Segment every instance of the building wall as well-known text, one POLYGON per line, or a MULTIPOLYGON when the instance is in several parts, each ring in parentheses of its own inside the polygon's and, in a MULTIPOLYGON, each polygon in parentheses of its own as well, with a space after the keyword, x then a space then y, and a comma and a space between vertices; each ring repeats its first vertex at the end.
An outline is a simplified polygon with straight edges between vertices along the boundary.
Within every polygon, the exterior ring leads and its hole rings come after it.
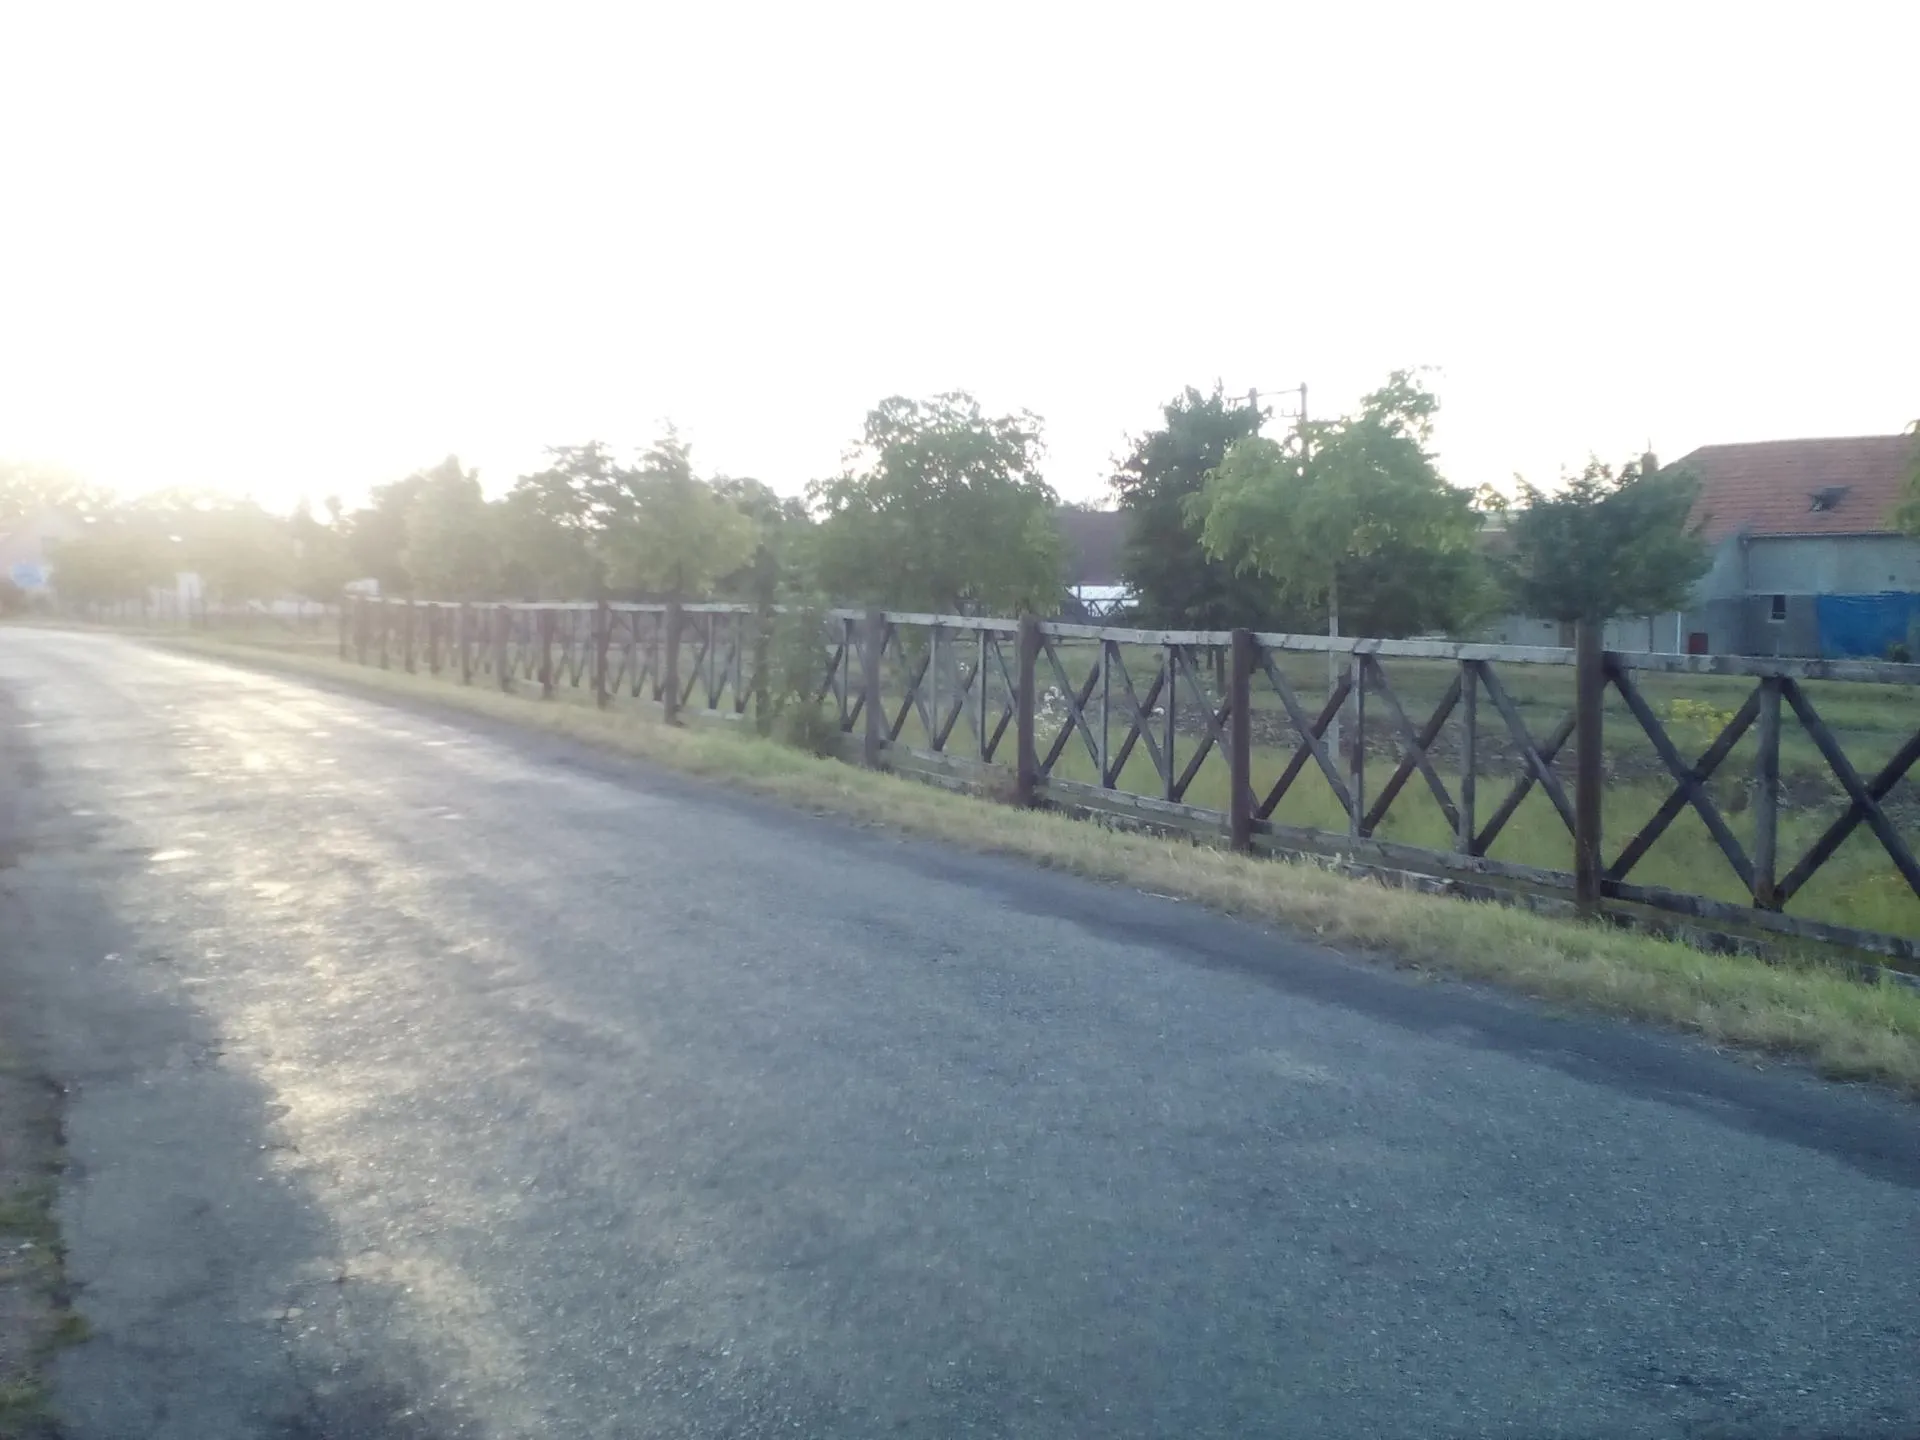
POLYGON ((1773 537, 1752 539, 1747 545, 1746 590, 1756 595, 1868 594, 1889 591, 1920 592, 1920 540, 1896 536, 1773 537))

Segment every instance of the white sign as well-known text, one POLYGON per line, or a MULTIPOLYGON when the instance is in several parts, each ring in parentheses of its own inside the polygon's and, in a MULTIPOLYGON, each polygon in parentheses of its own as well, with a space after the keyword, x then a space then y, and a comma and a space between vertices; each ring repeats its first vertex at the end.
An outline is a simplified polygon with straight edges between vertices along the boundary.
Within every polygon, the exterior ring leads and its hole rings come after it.
POLYGON ((45 589, 47 584, 45 567, 38 562, 26 561, 17 561, 10 567, 10 577, 14 584, 23 590, 31 591, 45 589))

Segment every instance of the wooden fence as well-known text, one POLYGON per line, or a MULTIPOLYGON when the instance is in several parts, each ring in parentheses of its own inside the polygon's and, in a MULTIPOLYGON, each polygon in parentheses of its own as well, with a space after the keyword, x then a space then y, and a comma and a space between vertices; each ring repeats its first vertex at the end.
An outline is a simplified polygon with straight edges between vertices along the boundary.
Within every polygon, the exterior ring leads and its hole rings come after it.
MULTIPOLYGON (((1213 631, 1153 631, 1045 621, 838 609, 825 612, 816 702, 837 720, 845 758, 949 781, 992 784, 1020 802, 1110 813, 1181 831, 1222 834, 1233 847, 1319 855, 1349 867, 1418 875, 1469 895, 1568 900, 1583 912, 1669 915, 1735 935, 1773 934, 1920 962, 1920 937, 1784 913, 1848 840, 1870 835, 1904 888, 1920 898, 1920 863, 1884 804, 1920 758, 1920 665, 1604 652, 1589 628, 1574 649, 1213 631), (1781 741, 1791 715, 1836 783, 1843 806, 1797 856, 1781 853, 1781 741), (1602 829, 1608 715, 1651 747, 1664 799, 1610 856, 1602 829), (1898 744, 1864 775, 1816 708, 1810 683, 1895 687, 1898 744), (1687 812, 1698 820, 1737 882, 1741 903, 1645 882, 1635 874, 1656 842, 1687 812), (1690 759, 1645 691, 1654 676, 1715 676, 1744 697, 1702 752, 1690 759), (1543 797, 1571 841, 1570 868, 1493 857, 1490 850, 1530 796, 1543 797), (1438 807, 1451 845, 1412 845, 1379 833, 1390 809, 1419 789, 1438 807), (1737 837, 1710 785, 1751 730, 1749 844, 1737 837), (1278 811, 1307 774, 1324 781, 1344 828, 1285 823, 1278 811), (1571 700, 1552 722, 1513 687, 1552 672, 1571 700), (1404 661, 1420 666, 1438 697, 1412 710, 1388 673, 1404 661), (1224 804, 1195 803, 1195 778, 1225 761, 1224 804), (1273 772, 1255 775, 1255 717, 1285 741, 1259 750, 1273 772), (1303 662, 1327 673, 1325 692, 1306 695, 1299 677, 1303 662), (1444 768, 1435 755, 1444 729, 1454 758, 1444 768)), ((666 712, 738 719, 769 714, 771 613, 735 604, 457 604, 354 598, 341 611, 341 657, 457 677, 463 682, 588 692, 600 706, 643 699, 666 712)))

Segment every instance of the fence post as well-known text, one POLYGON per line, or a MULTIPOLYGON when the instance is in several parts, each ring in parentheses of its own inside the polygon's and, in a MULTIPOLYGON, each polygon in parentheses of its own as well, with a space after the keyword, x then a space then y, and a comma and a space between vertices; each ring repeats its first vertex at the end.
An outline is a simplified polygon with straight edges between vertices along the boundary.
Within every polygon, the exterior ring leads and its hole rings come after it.
POLYGON ((603 597, 596 604, 594 623, 594 678, 596 705, 605 709, 609 702, 608 675, 608 652, 611 628, 609 605, 603 597))
POLYGON ((663 716, 667 724, 678 724, 681 695, 679 681, 679 655, 682 620, 681 602, 676 592, 667 602, 663 623, 664 628, 663 684, 663 716))
POLYGON ((1352 808, 1349 818, 1349 836, 1355 840, 1363 838, 1363 824, 1366 813, 1365 792, 1365 689, 1369 656, 1356 647, 1349 656, 1350 694, 1346 703, 1352 717, 1351 747, 1349 751, 1349 789, 1352 808))
POLYGON ((1462 763, 1458 809, 1459 825, 1455 848, 1462 854, 1472 855, 1477 832, 1476 823, 1477 732, 1478 662, 1465 660, 1460 662, 1462 717, 1462 763))
POLYGON ((554 611, 543 607, 535 612, 535 627, 538 650, 538 664, 537 671, 543 698, 551 698, 554 692, 554 683, 551 644, 554 625, 554 611))
POLYGON ((1777 886, 1777 852, 1781 678, 1774 674, 1761 679, 1759 694, 1758 735, 1753 802, 1755 834, 1753 903, 1757 908, 1776 911, 1781 908, 1777 886))
POLYGON ((1041 643, 1040 621, 1030 613, 1023 613, 1019 620, 1017 690, 1015 707, 1016 727, 1016 803, 1029 807, 1037 802, 1040 775, 1036 738, 1036 672, 1041 643))
POLYGON ((467 602, 460 602, 456 614, 456 642, 458 646, 461 681, 463 685, 471 684, 472 672, 471 643, 472 639, 471 608, 467 602))
POLYGON ((1229 820, 1231 849, 1244 853, 1252 850, 1254 802, 1251 775, 1251 703, 1255 645, 1253 633, 1245 628, 1232 631, 1229 684, 1229 820))
POLYGON ((862 631, 864 728, 862 752, 863 764, 870 769, 882 768, 885 727, 881 695, 882 655, 886 640, 887 619, 884 611, 870 606, 866 612, 862 631))
POLYGON ((851 677, 855 640, 855 621, 847 617, 842 617, 836 623, 840 626, 839 647, 840 661, 836 673, 836 696, 838 707, 838 727, 843 734, 851 731, 851 677))
POLYGON ((509 629, 511 622, 511 611, 505 603, 495 606, 493 621, 493 637, 494 667, 497 684, 502 691, 512 691, 513 679, 509 667, 509 629))
POLYGON ((410 674, 415 670, 415 602, 410 595, 405 601, 401 620, 403 669, 410 674))
POLYGON ((770 735, 773 722, 770 673, 771 629, 775 617, 770 603, 763 603, 757 608, 752 661, 753 670, 752 687, 756 730, 762 736, 770 735))
POLYGON ((350 602, 343 596, 340 601, 339 614, 338 657, 341 661, 346 661, 349 657, 350 620, 351 610, 350 602))
POLYGON ((379 664, 382 669, 390 668, 389 648, 391 625, 391 601, 383 594, 378 601, 379 631, 379 664))
POLYGON ((1576 698, 1575 854, 1574 858, 1576 907, 1583 915, 1597 914, 1602 888, 1603 706, 1606 678, 1602 648, 1602 624, 1598 621, 1583 619, 1577 623, 1575 640, 1576 698))

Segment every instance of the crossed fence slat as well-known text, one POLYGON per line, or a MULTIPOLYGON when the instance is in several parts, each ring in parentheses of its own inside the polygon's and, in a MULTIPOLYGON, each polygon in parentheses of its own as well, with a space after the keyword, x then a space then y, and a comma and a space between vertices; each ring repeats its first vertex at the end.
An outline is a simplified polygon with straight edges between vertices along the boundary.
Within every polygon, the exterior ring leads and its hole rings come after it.
POLYGON ((1609 665, 1608 676, 1655 747, 1657 754, 1678 783, 1640 832, 1634 836, 1606 872, 1609 879, 1623 880, 1684 808, 1691 805, 1750 894, 1754 891, 1755 878, 1753 864, 1705 786, 1760 712, 1758 692, 1750 692, 1740 709, 1693 766, 1687 766, 1658 718, 1627 671, 1609 665))

